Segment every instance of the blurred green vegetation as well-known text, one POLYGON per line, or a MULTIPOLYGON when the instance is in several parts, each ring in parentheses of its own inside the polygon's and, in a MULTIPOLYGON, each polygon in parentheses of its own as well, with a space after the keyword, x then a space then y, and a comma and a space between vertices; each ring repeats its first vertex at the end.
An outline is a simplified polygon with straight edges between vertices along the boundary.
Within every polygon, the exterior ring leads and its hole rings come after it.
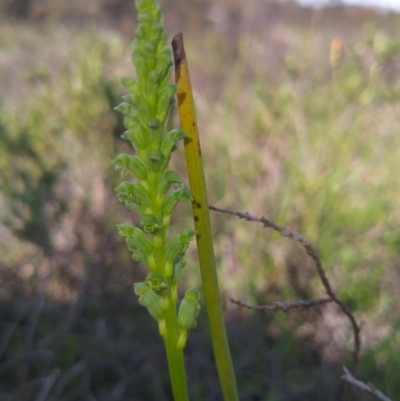
MULTIPOLYGON (((361 10, 352 14, 341 8, 313 12, 288 4, 254 2, 249 8, 237 1, 191 1, 179 12, 176 1, 163 1, 170 36, 183 29, 194 83, 203 152, 211 204, 264 215, 307 236, 318 249, 331 283, 362 325, 363 353, 358 378, 372 383, 395 401, 400 393, 399 370, 400 279, 400 138, 397 127, 400 114, 400 36, 398 15, 379 16, 361 10)), ((131 260, 114 224, 136 218, 119 205, 112 190, 120 179, 111 167, 111 159, 130 148, 119 137, 123 131, 120 117, 113 110, 123 92, 118 77, 134 74, 128 58, 134 27, 132 7, 117 1, 90 3, 78 9, 66 1, 2 3, 2 10, 15 21, 0 24, 0 313, 0 400, 167 400, 170 394, 163 350, 155 327, 138 305, 130 284, 144 272, 131 260)), ((242 400, 339 400, 341 365, 348 363, 353 344, 349 324, 334 306, 267 316, 241 310, 227 303, 227 320, 242 400)), ((324 296, 323 291, 310 260, 299 247, 258 226, 222 215, 212 214, 216 248, 223 294, 259 304, 324 296)), ((192 400, 220 400, 205 319, 203 315, 186 351, 192 400)), ((184 277, 192 285, 199 281, 194 248, 184 277)), ((190 225, 190 209, 184 205, 175 223, 181 227, 190 225)), ((185 174, 182 148, 174 156, 174 168, 185 174)), ((352 399, 364 399, 355 393, 352 399)))

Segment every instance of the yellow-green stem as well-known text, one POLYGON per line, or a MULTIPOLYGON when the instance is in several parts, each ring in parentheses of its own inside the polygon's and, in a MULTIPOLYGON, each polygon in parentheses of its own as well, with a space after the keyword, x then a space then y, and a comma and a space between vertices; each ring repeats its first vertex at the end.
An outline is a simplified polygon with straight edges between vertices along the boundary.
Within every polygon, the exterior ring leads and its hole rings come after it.
POLYGON ((174 55, 176 81, 178 85, 177 97, 182 130, 188 134, 184 141, 190 189, 193 200, 194 225, 197 232, 197 245, 203 285, 203 291, 209 322, 215 358, 223 395, 225 401, 239 401, 234 371, 229 348, 223 314, 215 262, 207 197, 206 189, 196 117, 187 61, 184 48, 182 34, 178 34, 174 38, 172 43, 174 55))
POLYGON ((170 376, 174 399, 176 401, 189 401, 186 379, 186 375, 184 363, 183 349, 179 348, 176 346, 178 338, 178 324, 176 310, 176 306, 173 295, 171 293, 169 297, 170 306, 166 313, 166 323, 167 335, 163 337, 165 345, 170 376))

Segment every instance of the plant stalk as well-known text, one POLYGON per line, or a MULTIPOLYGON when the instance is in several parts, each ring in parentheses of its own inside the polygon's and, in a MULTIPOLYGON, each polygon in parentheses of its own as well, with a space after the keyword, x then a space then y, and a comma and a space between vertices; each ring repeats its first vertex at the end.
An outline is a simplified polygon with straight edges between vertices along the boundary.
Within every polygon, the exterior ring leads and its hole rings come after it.
POLYGON ((211 335, 215 358, 223 395, 225 401, 239 401, 235 375, 228 343, 218 282, 213 245, 206 188, 195 110, 188 65, 184 48, 183 37, 181 33, 174 37, 172 43, 175 65, 175 80, 178 85, 177 97, 182 130, 189 136, 184 139, 185 152, 190 189, 193 200, 192 204, 194 219, 194 225, 197 232, 196 238, 203 286, 203 293, 209 321, 211 335))
POLYGON ((184 362, 183 349, 177 347, 178 333, 178 325, 175 304, 170 295, 170 307, 166 313, 166 326, 168 335, 164 336, 164 340, 170 376, 174 399, 176 401, 189 401, 189 398, 186 379, 186 374, 184 362))

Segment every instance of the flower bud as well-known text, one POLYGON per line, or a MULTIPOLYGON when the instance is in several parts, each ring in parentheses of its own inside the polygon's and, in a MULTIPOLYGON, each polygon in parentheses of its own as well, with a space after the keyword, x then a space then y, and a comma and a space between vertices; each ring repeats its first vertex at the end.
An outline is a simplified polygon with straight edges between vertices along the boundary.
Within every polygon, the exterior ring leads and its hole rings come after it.
POLYGON ((145 280, 146 285, 150 288, 156 293, 162 292, 163 291, 169 288, 169 285, 167 279, 162 274, 155 272, 150 272, 147 276, 145 280))
POLYGON ((187 331, 188 331, 195 327, 197 323, 196 320, 201 307, 198 301, 200 298, 200 293, 198 289, 193 288, 186 291, 185 298, 181 302, 179 309, 178 316, 178 323, 180 330, 180 334, 177 345, 178 348, 182 348, 186 345, 187 331))
POLYGON ((164 317, 164 313, 161 307, 159 296, 152 291, 145 283, 141 282, 142 283, 134 283, 134 290, 137 295, 139 295, 139 303, 147 308, 150 314, 158 321, 162 320, 164 317))
POLYGON ((149 232, 154 234, 160 231, 161 227, 159 220, 153 215, 147 214, 141 217, 140 224, 143 227, 144 231, 149 232))
POLYGON ((161 122, 156 118, 149 118, 147 121, 147 125, 149 128, 154 130, 160 128, 161 126, 161 122))

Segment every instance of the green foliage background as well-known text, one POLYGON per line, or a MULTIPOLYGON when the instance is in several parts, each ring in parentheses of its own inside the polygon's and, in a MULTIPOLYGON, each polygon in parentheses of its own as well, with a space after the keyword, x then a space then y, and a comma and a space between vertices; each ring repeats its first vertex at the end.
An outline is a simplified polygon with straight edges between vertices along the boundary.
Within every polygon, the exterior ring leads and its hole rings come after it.
MULTIPOLYGON (((161 1, 169 34, 184 32, 193 81, 211 204, 267 216, 306 235, 317 247, 333 286, 362 324, 363 356, 358 377, 371 382, 395 401, 400 393, 399 370, 400 206, 400 139, 398 125, 400 114, 400 36, 398 15, 376 15, 369 11, 334 8, 314 12, 285 3, 254 1, 250 7, 239 1, 189 1, 182 7, 172 0, 161 1), (343 40, 343 55, 335 70, 329 64, 329 45, 338 34, 343 40)), ((119 180, 110 161, 128 146, 119 137, 123 132, 121 119, 113 110, 121 97, 119 76, 133 75, 129 53, 135 27, 134 5, 115 1, 86 2, 84 7, 62 0, 50 2, 3 2, 0 29, 0 394, 1 400, 166 400, 170 395, 165 360, 156 327, 138 305, 130 283, 144 279, 144 270, 133 262, 116 232, 115 224, 133 218, 116 200, 113 191, 119 180)), ((242 400, 338 400, 341 365, 347 363, 353 345, 349 324, 334 306, 309 311, 267 316, 238 310, 227 302, 227 319, 242 400)), ((299 247, 257 226, 213 213, 215 244, 224 295, 268 305, 278 300, 304 299, 324 295, 312 265, 299 247)), ((205 320, 201 321, 189 340, 187 359, 192 400, 220 400, 205 320)), ((199 283, 194 247, 191 262, 184 273, 189 286, 199 283)), ((184 206, 176 217, 176 229, 190 225, 190 209, 184 206)), ((173 168, 185 174, 183 151, 178 148, 173 168)))

